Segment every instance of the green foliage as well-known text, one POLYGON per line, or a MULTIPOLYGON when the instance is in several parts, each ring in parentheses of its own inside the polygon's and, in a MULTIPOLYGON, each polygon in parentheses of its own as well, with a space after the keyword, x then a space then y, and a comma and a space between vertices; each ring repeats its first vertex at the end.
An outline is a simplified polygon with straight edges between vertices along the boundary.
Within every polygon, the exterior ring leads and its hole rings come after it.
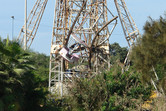
POLYGON ((119 47, 121 46, 117 43, 112 43, 114 44, 111 44, 109 48, 110 48, 111 60, 111 64, 113 64, 117 61, 115 60, 121 60, 119 61, 123 63, 125 59, 128 52, 127 48, 125 47, 119 47))
MULTIPOLYGON (((155 70, 157 74, 159 77, 158 86, 163 83, 162 82, 164 78, 165 80, 166 70, 166 31, 166 18, 160 17, 160 19, 158 20, 152 20, 150 17, 150 20, 146 22, 145 26, 144 27, 144 31, 145 31, 142 37, 138 39, 136 44, 134 46, 132 51, 131 58, 134 63, 136 69, 142 73, 143 80, 146 82, 150 82, 150 81, 152 77, 155 81, 156 79, 154 71, 155 70), (154 70, 153 69, 154 66, 154 70)), ((164 88, 162 85, 162 88, 164 88)))
POLYGON ((22 73, 17 73, 18 69, 25 71, 26 68, 28 68, 24 63, 20 63, 19 60, 24 57, 21 52, 21 48, 19 46, 16 42, 10 42, 8 38, 7 40, 0 41, 0 74, 1 86, 0 93, 0 97, 1 103, 4 107, 1 109, 4 109, 5 107, 6 111, 9 107, 10 110, 12 105, 13 107, 14 95, 11 94, 15 91, 15 87, 18 85, 21 85, 22 83, 19 79, 22 73), (24 67, 22 66, 25 65, 24 67))
POLYGON ((9 39, 3 40, 0 39, 0 88, 0 110, 11 111, 31 111, 36 110, 38 109, 40 104, 44 104, 44 102, 46 99, 47 89, 42 86, 41 85, 41 81, 42 81, 40 77, 35 75, 34 72, 35 67, 32 65, 35 63, 30 60, 31 56, 32 57, 29 52, 23 50, 18 43, 13 41, 9 41, 9 39))
POLYGON ((46 95, 48 94, 47 89, 43 87, 39 84, 41 84, 41 78, 38 77, 30 71, 28 71, 21 77, 21 81, 25 81, 24 82, 22 86, 17 92, 15 95, 19 95, 18 96, 17 100, 19 100, 21 106, 23 106, 22 109, 23 110, 25 111, 36 110, 40 108, 39 105, 44 105, 44 101, 46 101, 46 95))
POLYGON ((40 84, 44 87, 48 87, 48 79, 49 75, 48 77, 49 71, 49 56, 47 56, 44 54, 37 53, 33 52, 31 52, 31 56, 32 56, 30 59, 30 61, 34 61, 34 65, 35 69, 34 71, 35 75, 40 77, 42 80, 40 84))
POLYGON ((133 70, 133 69, 129 71, 122 74, 118 67, 114 67, 111 71, 111 72, 105 74, 106 81, 108 93, 108 97, 106 101, 104 103, 102 109, 104 111, 115 111, 124 110, 128 111, 133 110, 138 110, 145 99, 146 100, 147 100, 151 92, 151 87, 145 86, 141 83, 140 75, 133 70))
POLYGON ((81 79, 75 78, 74 82, 71 85, 71 87, 69 93, 70 95, 68 99, 66 104, 68 104, 66 109, 68 110, 79 111, 98 111, 101 107, 103 103, 103 102, 106 98, 107 93, 106 90, 106 86, 105 81, 102 75, 99 75, 94 78, 90 79, 81 79))
POLYGON ((111 71, 104 74, 95 76, 94 78, 88 79, 74 79, 74 83, 71 86, 70 91, 70 95, 66 101, 64 103, 68 105, 64 105, 65 109, 65 110, 80 111, 96 111, 100 110, 105 111, 125 111, 136 110, 141 109, 141 105, 142 105, 144 101, 148 99, 151 93, 151 87, 145 85, 141 83, 141 79, 140 74, 135 71, 135 70, 131 68, 130 71, 126 72, 123 74, 121 74, 121 68, 115 65, 114 66, 111 70, 111 71))

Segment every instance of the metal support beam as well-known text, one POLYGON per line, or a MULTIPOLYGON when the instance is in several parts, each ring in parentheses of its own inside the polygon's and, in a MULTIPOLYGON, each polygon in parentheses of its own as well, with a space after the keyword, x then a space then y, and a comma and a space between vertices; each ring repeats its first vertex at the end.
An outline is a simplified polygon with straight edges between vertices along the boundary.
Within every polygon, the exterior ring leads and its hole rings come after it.
POLYGON ((25 30, 24 37, 24 50, 28 49, 27 48, 27 0, 25 0, 25 23, 24 32, 25 30))
POLYGON ((125 2, 123 1, 125 0, 114 0, 116 8, 117 8, 117 10, 119 17, 122 27, 124 34, 129 46, 129 50, 125 60, 124 63, 124 68, 122 69, 122 73, 127 70, 129 69, 130 63, 129 56, 132 49, 132 45, 136 42, 136 40, 140 35, 139 31, 133 19, 128 10, 125 2))
POLYGON ((22 28, 21 29, 21 30, 18 37, 17 36, 17 41, 21 41, 20 42, 24 47, 24 49, 28 49, 31 45, 36 35, 38 28, 44 12, 46 5, 48 1, 49 0, 37 0, 35 4, 30 12, 29 16, 27 18, 27 0, 25 0, 25 22, 22 28))

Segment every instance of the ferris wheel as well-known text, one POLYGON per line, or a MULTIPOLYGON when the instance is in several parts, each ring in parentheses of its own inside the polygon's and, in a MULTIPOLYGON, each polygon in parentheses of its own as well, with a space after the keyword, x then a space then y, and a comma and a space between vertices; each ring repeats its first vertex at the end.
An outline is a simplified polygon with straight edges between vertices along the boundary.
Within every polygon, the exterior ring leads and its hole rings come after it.
MULTIPOLYGON (((117 24, 117 19, 119 16, 124 33, 126 39, 130 48, 136 39, 139 35, 139 31, 136 26, 125 4, 124 0, 114 0, 115 5, 117 9, 118 16, 114 16, 107 3, 107 0, 56 0, 53 27, 51 47, 50 55, 49 74, 49 88, 52 93, 56 92, 63 95, 63 91, 65 86, 65 82, 72 82, 72 78, 75 77, 80 78, 84 78, 92 76, 100 73, 104 70, 110 69, 111 63, 110 65, 110 60, 109 41, 112 34, 117 24)), ((46 5, 48 0, 37 0, 37 1, 29 16, 27 21, 28 23, 28 38, 26 42, 30 46, 34 38, 39 25, 46 5)), ((18 38, 23 41, 24 37, 20 35, 25 32, 23 27, 18 38)), ((128 58, 129 52, 124 63, 128 67, 129 60, 128 58)))

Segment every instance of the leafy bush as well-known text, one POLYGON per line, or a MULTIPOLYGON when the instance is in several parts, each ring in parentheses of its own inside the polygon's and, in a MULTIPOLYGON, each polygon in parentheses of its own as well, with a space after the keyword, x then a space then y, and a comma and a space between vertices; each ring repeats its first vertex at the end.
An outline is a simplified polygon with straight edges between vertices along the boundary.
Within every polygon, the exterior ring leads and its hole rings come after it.
POLYGON ((142 106, 143 102, 149 98, 151 91, 151 87, 145 85, 141 83, 141 81, 140 74, 135 72, 132 68, 130 71, 126 72, 123 74, 121 74, 121 68, 117 66, 114 66, 111 71, 104 74, 98 75, 96 77, 89 79, 75 79, 70 88, 70 96, 66 99, 65 103, 67 107, 66 110, 81 111, 96 111, 100 110, 105 111, 110 111, 129 110, 127 111, 141 109, 141 104, 142 106))
MULTIPOLYGON (((137 110, 141 108, 141 104, 144 103, 142 102, 148 99, 151 92, 151 87, 145 85, 141 83, 141 79, 139 74, 137 73, 132 69, 122 74, 121 75, 121 70, 117 70, 115 66, 109 73, 105 74, 106 81, 107 87, 108 96, 106 101, 104 103, 102 109, 104 111, 113 111, 126 110, 130 111, 131 110, 137 110)), ((117 68, 119 69, 118 66, 117 68)))
POLYGON ((69 96, 67 101, 66 101, 68 105, 68 110, 83 111, 98 111, 101 107, 106 98, 107 94, 106 89, 106 83, 102 75, 99 75, 95 77, 90 79, 81 79, 75 78, 74 81, 71 86, 69 90, 69 96))

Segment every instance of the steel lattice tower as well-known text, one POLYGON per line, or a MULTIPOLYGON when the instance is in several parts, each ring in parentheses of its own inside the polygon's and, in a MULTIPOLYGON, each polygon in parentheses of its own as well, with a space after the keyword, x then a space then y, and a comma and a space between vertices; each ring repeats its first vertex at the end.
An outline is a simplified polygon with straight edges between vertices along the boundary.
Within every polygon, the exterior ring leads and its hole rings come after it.
POLYGON ((40 22, 42 18, 45 8, 47 4, 48 0, 37 0, 35 4, 30 12, 29 16, 28 17, 26 23, 27 21, 27 38, 26 42, 25 44, 24 42, 24 37, 25 29, 24 31, 25 23, 23 26, 21 29, 21 30, 17 39, 18 42, 19 40, 24 47, 24 44, 28 45, 27 46, 28 49, 31 45, 36 35, 38 28, 40 24, 40 22))
MULTIPOLYGON (((105 0, 56 0, 55 11, 54 23, 53 30, 52 38, 51 51, 50 58, 49 81, 49 87, 51 92, 57 92, 62 94, 63 88, 63 84, 65 80, 65 79, 69 79, 65 76, 65 71, 71 68, 78 69, 78 67, 84 66, 81 64, 86 64, 87 70, 94 73, 98 72, 102 68, 109 68, 110 64, 108 60, 109 58, 109 38, 113 31, 117 23, 116 18, 117 20, 117 16, 115 17, 108 8, 107 5, 107 1, 105 0), (86 49, 77 52, 80 56, 81 60, 74 64, 74 67, 70 67, 70 63, 65 61, 60 55, 59 53, 58 53, 60 49, 64 47, 68 47, 72 46, 78 42, 70 36, 75 36, 77 37, 85 43, 88 45, 83 47, 86 49), (108 16, 109 14, 110 18, 108 20, 108 16)), ((82 71, 85 72, 86 70, 82 71)))
MULTIPOLYGON (((59 94, 63 95, 63 91, 66 86, 65 82, 69 83, 73 79, 66 74, 71 74, 75 76, 81 77, 82 75, 95 74, 101 73, 102 70, 109 69, 110 67, 109 43, 109 39, 117 24, 117 18, 119 17, 125 37, 127 41, 130 48, 126 58, 124 62, 124 70, 127 70, 130 65, 129 55, 133 44, 140 35, 139 31, 125 4, 124 0, 114 0, 115 5, 117 9, 118 16, 114 16, 109 8, 111 4, 107 5, 107 0, 56 0, 55 7, 52 36, 51 49, 50 55, 49 74, 49 90, 53 93, 57 92, 59 94), (79 59, 78 61, 70 59, 76 55, 79 59), (65 50, 67 54, 63 54, 65 50), (64 58, 68 56, 69 58, 64 58)), ((24 42, 25 29, 24 31, 25 24, 21 29, 20 33, 17 40, 19 40, 22 44, 22 45, 26 44, 28 49, 33 41, 35 37, 46 6, 48 0, 37 0, 27 19, 27 38, 24 42)))

